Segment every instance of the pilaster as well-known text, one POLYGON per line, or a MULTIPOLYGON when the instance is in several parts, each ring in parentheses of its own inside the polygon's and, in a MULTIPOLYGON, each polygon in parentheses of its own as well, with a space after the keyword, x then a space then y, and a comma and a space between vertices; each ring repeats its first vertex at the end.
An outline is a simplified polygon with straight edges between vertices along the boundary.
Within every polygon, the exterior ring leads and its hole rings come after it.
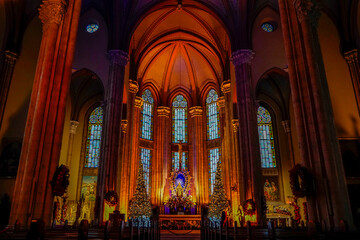
POLYGON ((358 55, 359 55, 358 49, 354 49, 350 51, 345 53, 344 56, 349 68, 352 81, 356 100, 359 114, 360 114, 360 74, 359 59, 358 55))
POLYGON ((68 147, 68 151, 65 165, 69 167, 70 170, 71 164, 72 155, 73 147, 73 143, 76 132, 76 130, 79 124, 79 122, 75 120, 71 120, 70 123, 69 134, 68 147))

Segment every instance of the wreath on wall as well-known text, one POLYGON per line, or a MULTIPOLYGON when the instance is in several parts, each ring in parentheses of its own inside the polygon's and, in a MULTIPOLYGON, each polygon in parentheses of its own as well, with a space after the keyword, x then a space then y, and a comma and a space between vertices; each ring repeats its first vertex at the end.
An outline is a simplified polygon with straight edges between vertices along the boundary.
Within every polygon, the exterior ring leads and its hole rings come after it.
POLYGON ((69 178, 70 176, 68 167, 64 165, 60 165, 56 170, 53 177, 51 182, 50 182, 52 187, 52 191, 55 197, 56 196, 60 196, 64 195, 69 185, 69 178))
POLYGON ((306 168, 301 166, 300 164, 296 164, 289 172, 290 178, 290 186, 292 190, 293 195, 297 198, 305 197, 311 195, 313 191, 312 188, 312 184, 313 180, 311 175, 306 168))
POLYGON ((254 201, 252 200, 254 199, 248 199, 248 201, 247 199, 243 205, 243 211, 245 215, 251 216, 255 214, 256 212, 256 205, 254 201))
POLYGON ((118 199, 119 201, 117 193, 115 191, 111 190, 112 191, 109 191, 105 194, 104 199, 107 204, 111 207, 113 207, 117 205, 118 203, 118 199))

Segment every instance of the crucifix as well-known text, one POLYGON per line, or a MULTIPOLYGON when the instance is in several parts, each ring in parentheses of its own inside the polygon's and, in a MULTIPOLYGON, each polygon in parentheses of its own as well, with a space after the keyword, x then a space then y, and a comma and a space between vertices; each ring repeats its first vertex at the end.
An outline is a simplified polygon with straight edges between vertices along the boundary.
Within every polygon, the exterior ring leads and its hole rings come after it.
POLYGON ((183 149, 182 151, 183 143, 182 144, 183 140, 178 140, 179 143, 177 144, 178 146, 179 162, 179 169, 181 172, 182 168, 182 155, 183 149))

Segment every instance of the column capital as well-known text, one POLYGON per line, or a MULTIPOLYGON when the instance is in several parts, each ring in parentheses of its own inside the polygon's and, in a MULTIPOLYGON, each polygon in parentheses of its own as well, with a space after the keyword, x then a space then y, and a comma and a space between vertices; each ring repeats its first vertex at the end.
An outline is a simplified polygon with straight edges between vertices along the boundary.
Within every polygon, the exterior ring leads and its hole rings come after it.
POLYGON ((143 105, 143 101, 144 102, 142 98, 137 96, 136 95, 135 100, 134 107, 136 108, 140 108, 140 110, 143 105))
POLYGON ((157 113, 159 117, 165 117, 169 118, 170 116, 170 107, 164 106, 158 106, 157 109, 157 113))
POLYGON ((18 54, 10 51, 8 50, 6 50, 4 56, 5 54, 5 61, 11 65, 14 65, 18 57, 18 54))
POLYGON ((193 106, 195 107, 191 107, 189 110, 190 116, 192 118, 202 116, 203 112, 203 110, 201 106, 193 106))
POLYGON ((122 133, 126 133, 127 128, 128 124, 128 120, 121 120, 121 129, 122 133))
POLYGON ((76 130, 79 124, 79 122, 75 120, 71 120, 70 123, 70 131, 69 129, 70 134, 76 134, 76 130))
POLYGON ((66 12, 66 1, 64 0, 43 0, 43 2, 40 6, 39 11, 39 18, 43 24, 43 30, 45 30, 47 25, 53 23, 60 25, 63 19, 66 12))
POLYGON ((321 4, 319 0, 293 0, 293 2, 299 23, 301 23, 305 20, 308 20, 311 25, 316 28, 318 24, 318 22, 321 12, 321 4))
POLYGON ((345 59, 348 64, 352 64, 353 63, 358 62, 358 49, 355 49, 351 50, 345 53, 344 56, 345 59))
POLYGON ((238 66, 245 63, 250 63, 253 58, 254 54, 254 52, 250 49, 241 49, 232 53, 231 60, 234 65, 234 66, 238 66))
POLYGON ((281 121, 281 123, 284 129, 285 133, 290 133, 291 131, 290 125, 290 121, 288 120, 285 120, 281 121))
POLYGON ((223 96, 221 97, 219 97, 217 101, 217 106, 220 108, 225 108, 225 97, 223 96))
POLYGON ((130 80, 129 81, 129 92, 135 94, 139 91, 139 86, 137 82, 138 81, 130 80))
POLYGON ((233 129, 234 133, 237 133, 239 129, 239 123, 238 119, 233 119, 232 122, 233 129))
POLYGON ((109 58, 111 63, 113 64, 117 64, 121 66, 126 66, 129 60, 129 56, 127 52, 121 50, 117 50, 113 49, 115 50, 111 50, 108 52, 108 56, 109 58))
POLYGON ((227 80, 227 81, 222 82, 221 87, 221 91, 225 94, 230 93, 231 91, 231 80, 227 80))

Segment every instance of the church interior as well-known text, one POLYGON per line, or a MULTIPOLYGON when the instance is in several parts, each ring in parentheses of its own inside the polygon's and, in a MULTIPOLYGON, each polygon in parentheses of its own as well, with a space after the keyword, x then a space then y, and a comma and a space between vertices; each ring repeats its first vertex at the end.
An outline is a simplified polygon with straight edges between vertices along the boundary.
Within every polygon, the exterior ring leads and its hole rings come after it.
POLYGON ((327 232, 356 231, 360 226, 360 69, 358 51, 360 44, 360 3, 356 0, 67 0, 0 0, 0 230, 18 227, 27 228, 36 219, 41 219, 47 228, 79 224, 85 220, 92 226, 103 226, 108 221, 133 221, 137 219, 157 219, 163 229, 187 226, 199 229, 204 219, 231 226, 266 226, 270 222, 278 227, 315 229, 327 232))

